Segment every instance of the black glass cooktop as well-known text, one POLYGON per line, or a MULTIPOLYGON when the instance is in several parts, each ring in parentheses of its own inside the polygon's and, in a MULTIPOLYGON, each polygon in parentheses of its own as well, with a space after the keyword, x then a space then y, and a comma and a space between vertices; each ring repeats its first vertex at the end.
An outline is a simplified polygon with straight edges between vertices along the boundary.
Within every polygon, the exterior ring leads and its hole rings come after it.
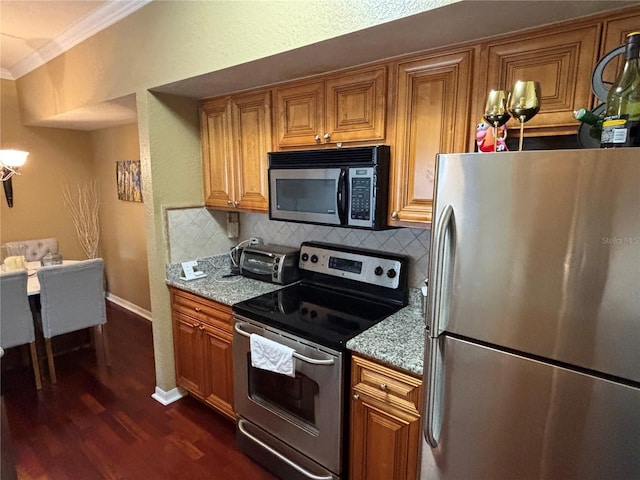
POLYGON ((338 291, 305 284, 294 284, 280 290, 265 294, 233 305, 233 312, 248 318, 260 322, 322 345, 341 351, 346 350, 346 342, 400 309, 402 305, 391 303, 386 303, 342 293, 338 291))

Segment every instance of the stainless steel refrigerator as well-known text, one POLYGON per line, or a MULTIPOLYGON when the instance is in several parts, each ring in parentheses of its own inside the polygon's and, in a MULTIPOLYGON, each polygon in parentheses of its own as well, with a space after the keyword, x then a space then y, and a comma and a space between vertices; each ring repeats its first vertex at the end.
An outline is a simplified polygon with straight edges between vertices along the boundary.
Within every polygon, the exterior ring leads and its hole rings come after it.
POLYGON ((424 374, 425 400, 421 478, 466 480, 587 479, 607 480, 640 479, 640 148, 605 150, 570 150, 438 155, 430 263, 424 374))

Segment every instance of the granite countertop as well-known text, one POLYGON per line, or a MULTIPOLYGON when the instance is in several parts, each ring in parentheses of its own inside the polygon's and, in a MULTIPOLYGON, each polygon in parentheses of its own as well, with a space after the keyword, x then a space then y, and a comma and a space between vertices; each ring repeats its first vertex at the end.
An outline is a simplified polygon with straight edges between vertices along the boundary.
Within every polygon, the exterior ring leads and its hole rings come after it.
POLYGON ((424 318, 420 304, 410 303, 409 305, 347 342, 347 348, 353 352, 369 357, 389 366, 403 370, 417 376, 422 376, 423 370, 423 364, 425 329, 424 318))
POLYGON ((204 278, 187 281, 180 279, 181 267, 180 263, 168 265, 166 272, 166 284, 220 303, 231 306, 236 303, 283 288, 283 285, 264 282, 244 277, 239 275, 227 276, 231 274, 228 254, 198 260, 198 268, 208 275, 204 278))
MULTIPOLYGON (((347 348, 353 352, 366 356, 391 367, 396 368, 417 376, 422 376, 423 368, 423 355, 425 332, 423 315, 420 305, 420 292, 416 290, 411 292, 409 305, 347 342, 347 348)), ((198 260, 198 268, 208 275, 204 278, 188 281, 180 279, 181 264, 168 265, 166 271, 166 284, 229 306, 256 296, 283 288, 283 286, 251 279, 241 276, 230 276, 229 255, 221 255, 198 260)))

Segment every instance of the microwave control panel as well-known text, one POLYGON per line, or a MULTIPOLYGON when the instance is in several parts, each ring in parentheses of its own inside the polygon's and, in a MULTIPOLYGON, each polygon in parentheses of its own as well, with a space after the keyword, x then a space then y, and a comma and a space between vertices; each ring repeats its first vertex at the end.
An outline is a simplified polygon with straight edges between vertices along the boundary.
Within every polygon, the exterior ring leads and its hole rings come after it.
POLYGON ((372 167, 354 167, 349 169, 349 196, 350 200, 349 205, 348 220, 348 224, 354 226, 370 227, 372 223, 373 219, 375 196, 375 169, 372 167))

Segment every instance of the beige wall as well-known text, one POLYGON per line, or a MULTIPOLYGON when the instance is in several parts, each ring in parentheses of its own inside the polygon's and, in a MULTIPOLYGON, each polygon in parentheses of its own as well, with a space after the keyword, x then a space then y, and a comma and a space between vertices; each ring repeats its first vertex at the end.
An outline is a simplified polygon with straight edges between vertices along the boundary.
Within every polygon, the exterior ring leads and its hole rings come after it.
POLYGON ((90 105, 94 105, 139 91, 265 57, 429 9, 459 0, 425 0, 418 2, 379 0, 339 0, 217 1, 154 1, 111 27, 86 40, 69 51, 19 79, 24 121, 31 124, 90 105))
POLYGON ((23 127, 19 115, 15 81, 1 80, 0 125, 0 147, 27 150, 30 154, 25 165, 20 170, 22 175, 13 177, 14 207, 9 209, 2 191, 0 203, 0 243, 4 244, 9 241, 54 237, 58 239, 61 253, 65 259, 82 259, 86 258, 77 239, 75 228, 71 219, 65 209, 61 187, 64 182, 75 183, 88 180, 92 177, 92 151, 89 135, 85 132, 46 128, 23 127))
POLYGON ((99 255, 104 257, 108 292, 143 310, 150 310, 149 286, 143 204, 117 200, 115 179, 115 160, 140 159, 137 128, 135 124, 90 132, 51 128, 23 127, 19 112, 15 81, 2 80, 1 87, 0 147, 22 149, 30 152, 27 162, 21 170, 22 175, 13 177, 14 207, 9 209, 2 193, 0 216, 0 243, 17 240, 53 237, 58 239, 63 259, 82 259, 87 258, 78 241, 75 227, 65 208, 61 187, 67 181, 72 188, 79 183, 95 179, 98 183, 101 197, 100 210, 101 237, 99 255))
POLYGON ((165 268, 168 261, 168 242, 163 207, 187 203, 194 204, 202 203, 203 193, 197 104, 194 100, 164 95, 154 95, 148 92, 140 92, 137 97, 137 106, 140 118, 139 125, 141 152, 143 193, 145 200, 145 216, 151 303, 153 315, 153 336, 157 386, 166 392, 176 387, 171 316, 168 292, 165 282, 165 268))
POLYGON ((101 197, 100 212, 101 234, 101 253, 105 261, 108 292, 145 310, 150 310, 149 283, 144 221, 144 203, 123 201, 118 199, 116 185, 115 162, 121 160, 140 160, 138 130, 136 123, 123 126, 97 130, 90 133, 91 144, 93 151, 93 172, 100 185, 101 197))

